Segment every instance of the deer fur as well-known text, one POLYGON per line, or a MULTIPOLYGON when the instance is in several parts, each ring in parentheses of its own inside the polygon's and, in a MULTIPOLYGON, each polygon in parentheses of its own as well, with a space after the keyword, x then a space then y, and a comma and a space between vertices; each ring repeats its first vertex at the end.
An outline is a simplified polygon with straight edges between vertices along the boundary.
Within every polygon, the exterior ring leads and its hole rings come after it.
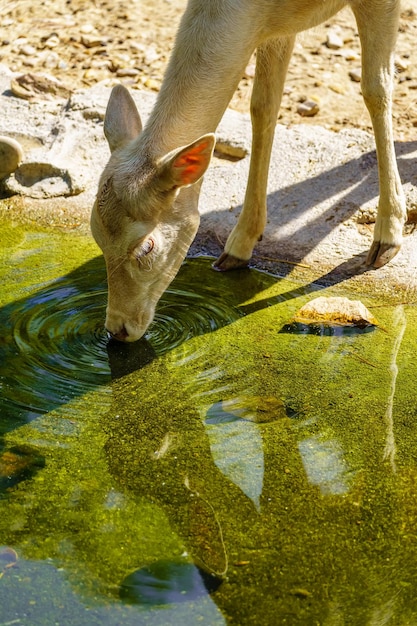
POLYGON ((247 264, 266 224, 266 191, 271 148, 286 73, 296 33, 322 23, 348 4, 355 15, 362 48, 362 92, 372 120, 378 157, 380 196, 373 243, 366 264, 381 267, 400 250, 406 208, 394 151, 391 110, 394 65, 393 58, 400 8, 400 0, 189 0, 178 31, 176 41, 156 104, 144 129, 131 96, 121 84, 113 88, 106 112, 104 129, 111 151, 111 157, 102 174, 91 220, 92 233, 103 252, 107 268, 109 292, 105 327, 116 338, 125 342, 139 339, 152 321, 157 302, 176 274, 197 231, 199 223, 198 200, 202 177, 209 165, 215 142, 214 133, 252 54, 256 48, 256 71, 251 102, 252 142, 250 170, 242 212, 226 243, 225 250, 213 266, 220 270, 227 270, 247 264))

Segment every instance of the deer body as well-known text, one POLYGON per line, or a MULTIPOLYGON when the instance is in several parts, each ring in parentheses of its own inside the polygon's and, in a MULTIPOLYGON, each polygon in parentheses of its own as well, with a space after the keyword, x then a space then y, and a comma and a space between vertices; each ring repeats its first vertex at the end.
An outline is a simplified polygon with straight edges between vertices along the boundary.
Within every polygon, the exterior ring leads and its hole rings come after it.
POLYGON ((256 72, 251 103, 251 113, 253 132, 250 170, 242 213, 226 244, 224 252, 214 264, 218 270, 228 270, 246 264, 266 224, 266 189, 271 148, 286 72, 296 33, 319 24, 348 4, 355 14, 362 46, 362 91, 373 122, 380 175, 380 199, 373 244, 366 261, 378 267, 389 261, 399 251, 406 209, 394 152, 391 119, 391 99, 394 49, 399 15, 399 0, 194 0, 189 0, 156 104, 145 127, 127 90, 121 84, 113 89, 107 109, 104 128, 112 154, 102 174, 91 220, 92 233, 103 252, 107 267, 109 293, 106 327, 113 336, 123 341, 135 341, 143 335, 153 318, 156 303, 175 276, 198 229, 198 198, 202 178, 209 164, 215 143, 214 133, 253 52, 257 50, 256 72))

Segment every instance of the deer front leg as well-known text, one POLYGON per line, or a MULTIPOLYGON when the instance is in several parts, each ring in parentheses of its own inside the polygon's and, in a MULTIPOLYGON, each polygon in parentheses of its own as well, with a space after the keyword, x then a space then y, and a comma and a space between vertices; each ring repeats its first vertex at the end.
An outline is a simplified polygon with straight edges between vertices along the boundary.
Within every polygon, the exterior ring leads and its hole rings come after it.
POLYGON ((214 268, 221 271, 233 269, 247 265, 256 242, 261 238, 266 223, 267 205, 267 185, 269 165, 274 134, 285 78, 294 43, 294 37, 287 37, 273 40, 257 47, 256 72, 251 100, 252 146, 250 168, 243 208, 236 225, 227 239, 224 253, 214 262, 214 268))
POLYGON ((390 261, 399 252, 402 242, 402 232, 406 217, 405 199, 398 170, 394 146, 392 126, 392 97, 394 66, 393 57, 398 25, 400 2, 396 0, 391 1, 388 9, 387 2, 369 1, 353 4, 362 46, 362 91, 365 102, 370 114, 374 131, 378 162, 379 184, 379 202, 374 234, 374 240, 365 263, 378 268, 390 261))

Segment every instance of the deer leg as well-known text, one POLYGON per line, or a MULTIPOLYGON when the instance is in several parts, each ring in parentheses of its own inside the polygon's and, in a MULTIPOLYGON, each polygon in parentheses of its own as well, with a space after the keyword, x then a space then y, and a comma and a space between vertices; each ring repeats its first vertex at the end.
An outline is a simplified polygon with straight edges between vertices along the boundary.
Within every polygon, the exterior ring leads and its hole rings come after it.
POLYGON ((379 183, 379 204, 374 233, 374 240, 367 257, 366 264, 381 267, 392 259, 401 247, 403 226, 406 219, 405 199, 398 170, 394 146, 392 124, 392 98, 394 67, 393 58, 399 18, 400 2, 396 0, 385 2, 379 0, 351 3, 355 15, 362 47, 362 93, 371 118, 374 131, 378 163, 379 183))
POLYGON ((228 237, 224 251, 214 264, 214 268, 221 271, 233 269, 247 265, 256 242, 261 238, 266 223, 267 207, 267 189, 268 171, 275 128, 286 74, 294 43, 294 37, 287 37, 273 40, 259 46, 257 50, 256 71, 251 102, 252 138, 252 146, 250 168, 243 208, 236 225, 228 237))

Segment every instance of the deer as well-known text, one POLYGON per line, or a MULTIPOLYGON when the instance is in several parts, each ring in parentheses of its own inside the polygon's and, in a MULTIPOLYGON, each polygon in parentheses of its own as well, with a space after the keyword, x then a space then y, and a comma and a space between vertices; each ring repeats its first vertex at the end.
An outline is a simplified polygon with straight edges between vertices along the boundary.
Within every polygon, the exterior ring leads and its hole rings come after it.
POLYGON ((267 184, 272 144, 287 70, 297 34, 327 20, 348 5, 355 16, 362 52, 361 91, 372 122, 378 163, 379 201, 372 242, 365 264, 374 270, 388 263, 400 250, 406 214, 405 200, 395 154, 392 123, 392 96, 394 77, 394 53, 400 13, 400 0, 189 0, 179 26, 173 48, 156 102, 144 127, 132 97, 125 86, 117 83, 111 91, 104 119, 104 133, 109 145, 111 156, 101 175, 90 221, 92 234, 103 253, 107 269, 108 293, 105 327, 111 336, 123 342, 134 342, 143 336, 154 318, 156 304, 180 269, 199 227, 198 201, 202 182, 215 148, 215 131, 252 56, 256 50, 256 68, 250 106, 252 141, 248 179, 241 213, 225 244, 224 250, 212 266, 221 272, 246 266, 265 229, 267 214, 267 184))

